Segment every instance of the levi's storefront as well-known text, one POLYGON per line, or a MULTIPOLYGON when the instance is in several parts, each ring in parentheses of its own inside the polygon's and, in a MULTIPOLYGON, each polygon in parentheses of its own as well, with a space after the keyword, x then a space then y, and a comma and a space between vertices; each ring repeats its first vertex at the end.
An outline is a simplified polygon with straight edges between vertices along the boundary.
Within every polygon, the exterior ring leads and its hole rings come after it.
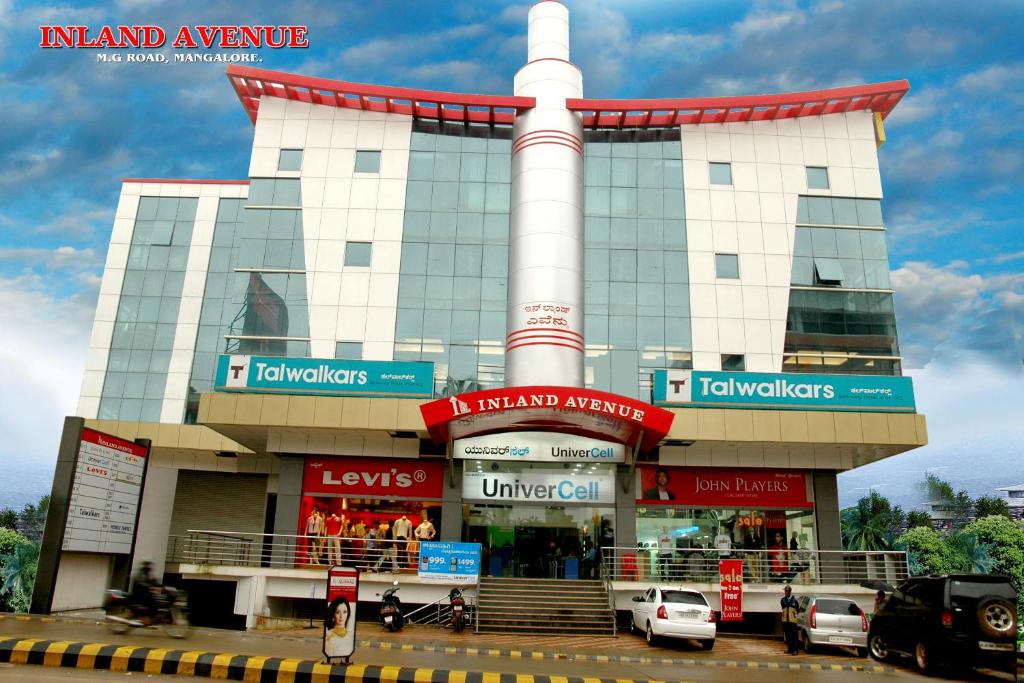
POLYGON ((495 576, 566 578, 590 578, 596 576, 595 567, 599 548, 614 546, 616 464, 626 462, 626 448, 620 444, 555 432, 514 432, 455 440, 454 457, 463 461, 463 539, 482 544, 485 573, 495 576))
MULTIPOLYGON (((396 521, 405 516, 414 530, 425 519, 430 521, 436 530, 440 530, 444 479, 444 463, 436 460, 387 458, 322 456, 305 458, 297 535, 308 535, 317 524, 310 520, 319 514, 324 520, 336 514, 341 538, 354 539, 345 543, 345 559, 360 563, 362 542, 370 528, 379 528, 383 524, 393 527, 396 521)), ((300 547, 295 564, 309 564, 318 559, 324 563, 326 553, 300 547)))
POLYGON ((636 481, 636 532, 638 548, 648 552, 641 559, 641 574, 655 574, 659 553, 698 549, 740 557, 745 553, 754 556, 778 548, 805 550, 816 550, 815 519, 811 475, 802 469, 671 467, 641 464, 636 481))

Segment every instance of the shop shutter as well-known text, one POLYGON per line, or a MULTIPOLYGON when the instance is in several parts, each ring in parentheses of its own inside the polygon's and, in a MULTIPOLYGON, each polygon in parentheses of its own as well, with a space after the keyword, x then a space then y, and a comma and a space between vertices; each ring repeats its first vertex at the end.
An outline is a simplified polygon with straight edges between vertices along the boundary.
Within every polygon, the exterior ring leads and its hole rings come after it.
POLYGON ((260 475, 181 470, 179 472, 170 528, 170 535, 185 535, 189 529, 251 533, 263 533, 267 488, 267 475, 260 475))

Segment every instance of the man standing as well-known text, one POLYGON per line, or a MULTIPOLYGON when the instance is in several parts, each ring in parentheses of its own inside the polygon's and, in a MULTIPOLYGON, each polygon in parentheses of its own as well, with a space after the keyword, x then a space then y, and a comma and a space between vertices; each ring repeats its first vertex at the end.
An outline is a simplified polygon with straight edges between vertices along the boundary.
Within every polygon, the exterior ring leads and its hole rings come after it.
POLYGON ((797 642, 797 617, 799 604, 796 598, 792 596, 792 591, 791 586, 787 584, 784 588, 784 596, 780 601, 782 616, 782 626, 788 654, 794 655, 798 653, 797 642))

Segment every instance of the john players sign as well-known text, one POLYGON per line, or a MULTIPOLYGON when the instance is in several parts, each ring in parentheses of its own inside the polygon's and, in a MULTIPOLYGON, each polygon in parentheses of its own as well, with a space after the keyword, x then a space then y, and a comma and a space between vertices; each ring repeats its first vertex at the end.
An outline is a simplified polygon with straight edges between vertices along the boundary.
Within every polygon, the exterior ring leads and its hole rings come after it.
POLYGON ((268 357, 237 355, 223 355, 218 358, 215 390, 221 391, 356 396, 382 396, 431 397, 433 393, 433 364, 425 362, 362 361, 352 360, 268 357))
POLYGON ((653 403, 660 405, 781 409, 860 411, 915 412, 915 405, 911 379, 905 377, 853 375, 781 374, 684 370, 655 370, 653 403))

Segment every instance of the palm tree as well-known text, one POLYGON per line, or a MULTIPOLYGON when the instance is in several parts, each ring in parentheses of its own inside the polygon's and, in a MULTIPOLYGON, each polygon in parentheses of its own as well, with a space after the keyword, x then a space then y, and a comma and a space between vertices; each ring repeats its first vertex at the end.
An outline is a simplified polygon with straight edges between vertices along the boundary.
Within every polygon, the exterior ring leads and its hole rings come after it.
POLYGON ((893 507, 885 497, 873 491, 868 496, 860 499, 855 506, 842 510, 840 514, 841 527, 844 549, 865 552, 891 549, 895 533, 903 519, 903 512, 898 506, 893 507))
POLYGON ((31 542, 18 545, 14 550, 0 558, 0 604, 9 610, 17 612, 28 612, 37 568, 39 549, 38 543, 31 542))
POLYGON ((946 542, 953 550, 960 564, 959 570, 968 573, 989 573, 994 565, 994 559, 990 556, 991 545, 980 542, 974 533, 955 532, 947 535, 946 542))

